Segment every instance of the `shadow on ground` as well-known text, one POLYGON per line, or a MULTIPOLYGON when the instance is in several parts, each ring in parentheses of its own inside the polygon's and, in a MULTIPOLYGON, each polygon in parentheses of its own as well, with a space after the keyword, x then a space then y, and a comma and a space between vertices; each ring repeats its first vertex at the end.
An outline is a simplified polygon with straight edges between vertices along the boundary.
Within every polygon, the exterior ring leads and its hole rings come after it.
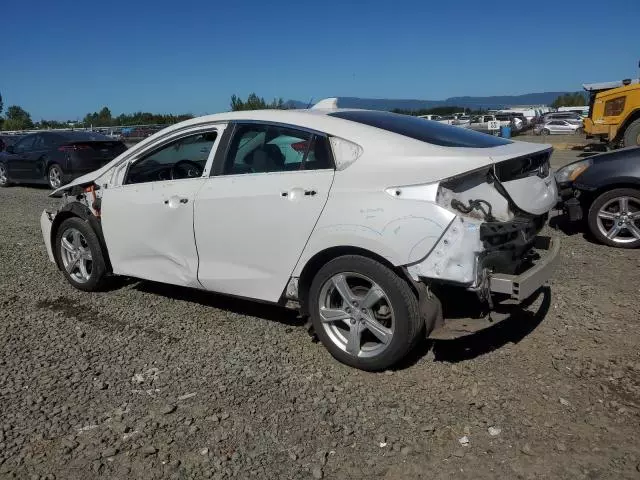
POLYGON ((551 293, 549 287, 544 287, 532 301, 536 302, 542 296, 539 306, 532 311, 524 308, 514 313, 511 317, 475 334, 460 338, 456 340, 434 342, 433 348, 435 360, 454 363, 475 358, 498 349, 509 343, 518 343, 535 330, 545 318, 550 308, 551 302, 551 293))
MULTIPOLYGON (((518 343, 537 328, 545 318, 550 308, 551 302, 551 293, 549 288, 545 287, 529 299, 508 318, 478 332, 452 340, 435 340, 423 339, 410 354, 393 369, 400 370, 410 367, 420 361, 432 349, 435 361, 454 363, 472 359, 499 349, 509 343, 518 343)), ((477 302, 465 301, 464 295, 452 303, 453 298, 449 298, 445 302, 444 318, 471 318, 479 316, 477 302)))
MULTIPOLYGON (((453 340, 441 341, 431 341, 423 338, 410 354, 393 368, 400 371, 416 364, 433 348, 435 360, 453 363, 471 359, 498 349, 509 343, 517 343, 535 330, 545 317, 549 310, 551 301, 551 294, 549 288, 544 288, 510 317, 486 329, 471 335, 453 340), (536 303, 541 296, 542 300, 533 312, 529 305, 536 303)), ((180 287, 147 281, 141 281, 132 287, 139 291, 178 300, 182 300, 243 315, 252 316, 294 327, 307 327, 306 320, 299 317, 297 311, 280 306, 252 301, 184 287, 180 287)), ((477 302, 456 301, 453 308, 445 309, 445 318, 454 318, 478 316, 477 302)), ((447 299, 449 304, 452 299, 447 299)), ((316 336, 312 335, 311 340, 316 336)))

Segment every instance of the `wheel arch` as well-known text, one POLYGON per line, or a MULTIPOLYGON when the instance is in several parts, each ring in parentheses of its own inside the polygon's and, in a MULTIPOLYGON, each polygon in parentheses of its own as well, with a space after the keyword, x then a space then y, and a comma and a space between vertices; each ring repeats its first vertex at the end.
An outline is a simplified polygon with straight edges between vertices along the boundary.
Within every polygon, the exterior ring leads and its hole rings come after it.
MULTIPOLYGON (((336 258, 347 255, 357 255, 372 259, 378 262, 392 270, 406 280, 407 278, 404 270, 393 265, 389 260, 378 254, 370 250, 364 248, 353 246, 333 246, 318 252, 309 259, 302 269, 298 279, 298 298, 300 305, 300 310, 303 315, 308 315, 308 297, 311 285, 315 276, 322 267, 330 261, 336 258)), ((409 281, 409 285, 413 290, 413 284, 409 281)))
POLYGON ((628 188, 638 190, 640 191, 640 179, 634 182, 633 180, 627 179, 620 179, 608 183, 599 185, 597 188, 590 190, 582 190, 582 204, 588 209, 599 196, 609 191, 622 188, 628 188))
MULTIPOLYGON (((55 241, 60 225, 66 220, 70 218, 79 218, 87 222, 97 235, 104 259, 107 270, 111 274, 112 268, 107 247, 105 241, 101 225, 99 221, 86 206, 78 202, 70 202, 60 209, 52 222, 50 243, 55 249, 55 241)), ((59 265, 57 255, 53 254, 59 269, 62 265, 59 265)))

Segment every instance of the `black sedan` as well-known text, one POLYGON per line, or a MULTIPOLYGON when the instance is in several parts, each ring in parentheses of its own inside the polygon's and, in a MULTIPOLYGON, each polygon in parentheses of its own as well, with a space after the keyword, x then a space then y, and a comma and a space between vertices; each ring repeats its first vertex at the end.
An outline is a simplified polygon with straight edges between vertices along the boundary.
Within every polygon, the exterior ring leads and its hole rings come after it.
POLYGON ((41 183, 46 184, 55 189, 78 177, 101 167, 126 150, 126 146, 121 142, 95 132, 75 131, 58 131, 56 132, 43 132, 26 135, 13 145, 9 145, 0 155, 0 187, 5 187, 13 183, 41 183))
POLYGON ((600 242, 611 246, 623 248, 640 248, 640 147, 632 147, 601 154, 569 164, 555 172, 561 198, 561 206, 570 221, 585 221, 593 236, 600 242))

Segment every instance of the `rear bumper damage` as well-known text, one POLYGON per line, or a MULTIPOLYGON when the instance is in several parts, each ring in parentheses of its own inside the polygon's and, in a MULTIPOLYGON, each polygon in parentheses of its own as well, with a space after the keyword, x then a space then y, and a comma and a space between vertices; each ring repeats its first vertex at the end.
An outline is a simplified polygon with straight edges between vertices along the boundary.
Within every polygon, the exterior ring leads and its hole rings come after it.
POLYGON ((475 333, 524 312, 548 283, 553 274, 559 258, 560 243, 558 239, 538 235, 548 217, 544 216, 518 217, 506 222, 483 222, 457 216, 432 251, 423 261, 407 267, 406 272, 416 281, 435 291, 440 300, 431 298, 427 300, 421 298, 421 302, 442 302, 441 309, 428 305, 421 305, 421 310, 427 312, 441 312, 439 318, 425 318, 425 325, 434 327, 428 337, 432 339, 452 339, 475 333), (464 312, 460 312, 460 304, 464 304, 464 312))
POLYGON ((536 236, 535 252, 537 259, 532 260, 532 266, 518 275, 496 273, 489 276, 489 290, 493 293, 503 294, 507 295, 512 299, 518 302, 523 302, 544 286, 546 286, 551 278, 557 263, 560 246, 559 240, 549 237, 536 236))

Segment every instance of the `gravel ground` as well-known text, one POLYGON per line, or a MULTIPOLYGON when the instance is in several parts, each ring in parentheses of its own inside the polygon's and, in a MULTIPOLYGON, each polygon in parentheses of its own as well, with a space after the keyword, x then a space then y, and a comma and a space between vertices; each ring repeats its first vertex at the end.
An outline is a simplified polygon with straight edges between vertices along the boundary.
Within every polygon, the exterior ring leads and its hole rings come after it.
MULTIPOLYGON (((90 294, 74 290, 47 259, 39 228, 39 213, 54 202, 43 188, 12 187, 0 191, 0 477, 64 479, 109 478, 340 478, 433 479, 554 478, 640 478, 640 386, 639 321, 640 252, 619 250, 597 245, 581 234, 548 229, 562 240, 561 265, 538 315, 504 323, 467 339, 439 343, 434 350, 423 344, 414 357, 396 370, 374 375, 348 368, 333 360, 321 345, 313 343, 295 312, 150 282, 126 281, 108 293, 90 294)), ((553 158, 555 167, 575 157, 575 153, 561 152, 553 158)))

